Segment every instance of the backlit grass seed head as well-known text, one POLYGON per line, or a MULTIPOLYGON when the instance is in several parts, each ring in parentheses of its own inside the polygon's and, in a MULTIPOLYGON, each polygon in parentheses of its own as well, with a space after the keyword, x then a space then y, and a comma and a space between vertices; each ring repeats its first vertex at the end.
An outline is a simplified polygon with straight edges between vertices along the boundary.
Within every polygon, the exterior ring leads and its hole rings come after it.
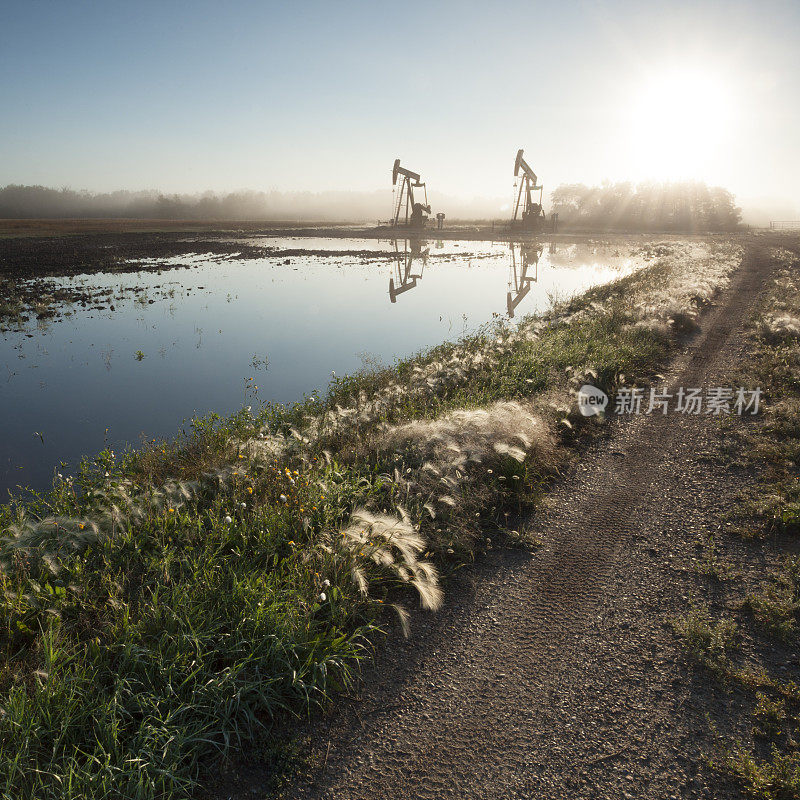
POLYGON ((417 559, 426 549, 426 542, 414 529, 403 509, 400 519, 383 514, 374 514, 365 509, 358 509, 352 514, 349 525, 333 537, 334 544, 352 560, 351 574, 356 585, 363 594, 367 593, 370 581, 391 578, 401 583, 409 583, 417 590, 422 607, 434 611, 440 607, 443 597, 439 584, 438 574, 433 564, 417 559))
POLYGON ((668 260, 671 267, 669 285, 650 285, 642 288, 632 298, 634 324, 660 334, 666 333, 674 328, 679 329, 689 327, 701 308, 710 303, 717 292, 729 283, 731 274, 741 261, 741 248, 736 245, 683 244, 671 247, 661 260, 668 260))
POLYGON ((759 332, 763 338, 770 342, 776 343, 782 341, 800 337, 800 321, 797 317, 786 314, 776 315, 771 314, 762 319, 758 327, 759 332))
POLYGON ((421 420, 385 430, 382 443, 383 448, 416 448, 426 460, 421 468, 435 475, 455 474, 455 470, 464 471, 468 465, 495 460, 500 456, 509 456, 523 461, 527 454, 535 451, 543 457, 551 457, 554 447, 554 440, 544 423, 530 409, 517 402, 498 402, 485 409, 452 412, 434 420, 421 420))

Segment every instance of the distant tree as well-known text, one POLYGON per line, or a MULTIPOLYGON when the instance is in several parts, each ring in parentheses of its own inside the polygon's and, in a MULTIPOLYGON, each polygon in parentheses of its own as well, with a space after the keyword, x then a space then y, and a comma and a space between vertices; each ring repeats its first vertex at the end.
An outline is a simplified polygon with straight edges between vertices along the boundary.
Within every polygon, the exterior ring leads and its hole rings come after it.
POLYGON ((54 189, 41 186, 8 185, 0 189, 0 218, 99 218, 204 219, 249 220, 283 219, 330 220, 376 219, 385 205, 386 192, 272 192, 241 191, 220 195, 209 192, 198 195, 167 195, 153 191, 132 192, 122 191, 95 194, 66 188, 54 189))
POLYGON ((729 191, 718 187, 710 188, 701 182, 641 183, 635 186, 629 183, 614 183, 604 182, 600 187, 588 187, 582 184, 568 184, 557 187, 551 194, 551 210, 558 213, 561 220, 567 224, 600 229, 686 231, 734 231, 741 223, 741 211, 735 204, 734 197, 729 191))

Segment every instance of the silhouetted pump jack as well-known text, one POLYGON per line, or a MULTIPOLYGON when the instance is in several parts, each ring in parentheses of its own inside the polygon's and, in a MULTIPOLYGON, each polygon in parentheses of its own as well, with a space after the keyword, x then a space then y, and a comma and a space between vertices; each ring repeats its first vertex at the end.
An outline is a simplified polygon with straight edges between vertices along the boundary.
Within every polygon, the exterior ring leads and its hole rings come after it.
POLYGON ((396 226, 401 224, 415 228, 424 228, 427 216, 431 211, 427 198, 427 192, 425 183, 421 181, 420 175, 400 166, 399 157, 394 163, 392 176, 393 180, 393 186, 397 186, 400 177, 399 190, 395 202, 392 224, 396 226), (421 188, 424 202, 420 202, 419 198, 420 192, 414 193, 421 188))
POLYGON ((545 221, 545 216, 542 204, 542 197, 543 185, 537 185, 538 180, 535 173, 523 158, 523 149, 520 149, 517 154, 514 167, 515 189, 519 179, 519 188, 517 194, 511 226, 530 231, 540 230, 543 226, 545 221), (539 192, 537 203, 534 198, 535 191, 539 192))

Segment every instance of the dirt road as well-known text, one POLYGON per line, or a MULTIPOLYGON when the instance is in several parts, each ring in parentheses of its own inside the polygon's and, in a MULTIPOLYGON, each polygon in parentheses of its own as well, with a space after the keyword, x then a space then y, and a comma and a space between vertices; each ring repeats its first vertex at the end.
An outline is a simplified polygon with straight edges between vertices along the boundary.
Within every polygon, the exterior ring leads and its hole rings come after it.
MULTIPOLYGON (((614 422, 612 434, 595 445, 575 472, 554 489, 547 506, 528 523, 543 544, 536 552, 495 551, 450 588, 446 609, 437 615, 417 615, 412 640, 388 644, 368 671, 360 700, 344 704, 332 719, 315 723, 310 733, 316 766, 308 780, 284 795, 301 798, 628 798, 725 797, 730 790, 700 764, 705 745, 704 693, 715 692, 710 684, 686 682, 670 620, 687 610, 694 587, 698 532, 719 529, 721 516, 742 484, 714 457, 719 419, 673 413, 632 417, 614 422)), ((665 381, 672 389, 722 385, 741 352, 746 319, 771 267, 762 250, 752 245, 730 288, 706 314, 700 331, 675 361, 665 381)), ((221 796, 250 798, 263 784, 263 775, 256 769, 240 773, 221 796)))

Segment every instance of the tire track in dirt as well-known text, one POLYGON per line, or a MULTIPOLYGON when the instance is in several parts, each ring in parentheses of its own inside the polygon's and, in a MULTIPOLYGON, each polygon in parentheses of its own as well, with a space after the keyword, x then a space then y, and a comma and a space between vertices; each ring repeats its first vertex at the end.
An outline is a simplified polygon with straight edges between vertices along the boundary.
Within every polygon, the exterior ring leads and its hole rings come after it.
MULTIPOLYGON (((311 733, 313 754, 324 766, 285 796, 308 798, 434 798, 645 797, 705 796, 682 766, 681 748, 692 747, 692 719, 663 654, 670 638, 646 610, 671 604, 681 589, 669 577, 670 550, 681 547, 683 517, 705 525, 723 491, 697 462, 698 452, 713 433, 714 419, 671 414, 620 419, 608 439, 598 442, 578 470, 553 490, 546 506, 528 525, 544 544, 538 552, 496 551, 461 580, 443 613, 416 621, 413 640, 389 644, 365 673, 366 688, 359 702, 345 703, 332 719, 316 723, 311 733), (674 540, 663 540, 648 562, 645 546, 656 541, 669 528, 674 540)), ((701 331, 673 364, 664 382, 670 389, 708 386, 709 377, 735 360, 746 318, 771 268, 763 247, 751 243, 732 283, 703 319, 701 331)), ((225 797, 245 796, 262 782, 259 770, 239 772, 241 795, 226 789, 225 797)))

